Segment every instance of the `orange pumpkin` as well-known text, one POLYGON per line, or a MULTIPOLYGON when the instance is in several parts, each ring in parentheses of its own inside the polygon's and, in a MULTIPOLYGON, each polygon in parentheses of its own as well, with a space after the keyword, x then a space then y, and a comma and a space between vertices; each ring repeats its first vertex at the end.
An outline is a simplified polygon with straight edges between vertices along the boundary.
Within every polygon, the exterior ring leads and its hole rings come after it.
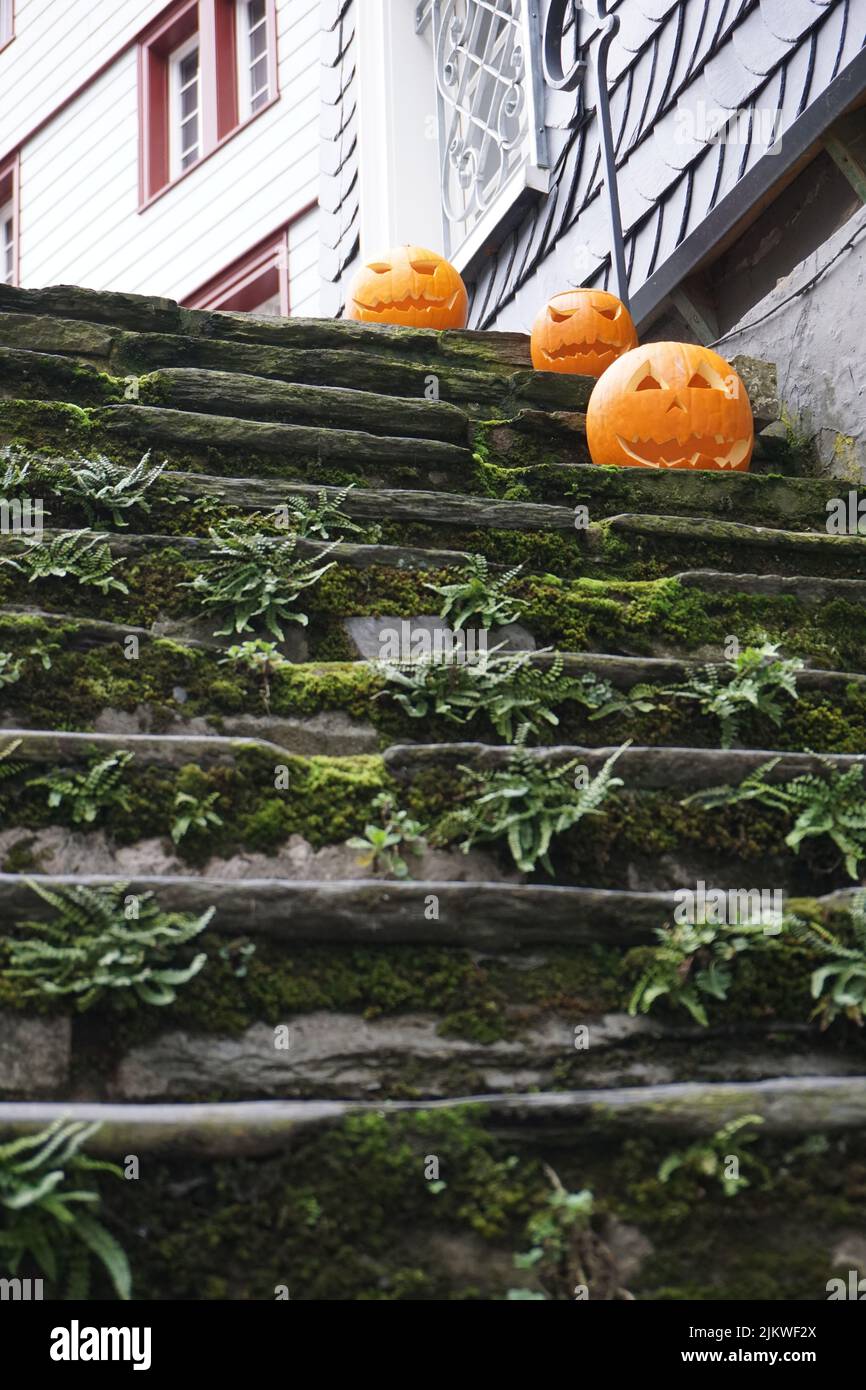
POLYGON ((625 353, 606 371, 593 388, 586 416, 587 443, 594 464, 656 468, 743 471, 748 469, 755 439, 752 412, 744 384, 728 362, 710 349, 689 343, 653 342, 625 353))
POLYGON ((555 295, 541 311, 535 321, 531 335, 531 352, 534 369, 541 371, 578 374, 598 377, 623 353, 636 346, 639 340, 628 308, 615 296, 603 290, 575 289, 555 295))
POLYGON ((362 267, 353 281, 346 309, 346 317, 359 321, 439 329, 459 329, 465 327, 468 315, 468 296, 462 279, 453 266, 437 253, 414 246, 402 246, 362 267))

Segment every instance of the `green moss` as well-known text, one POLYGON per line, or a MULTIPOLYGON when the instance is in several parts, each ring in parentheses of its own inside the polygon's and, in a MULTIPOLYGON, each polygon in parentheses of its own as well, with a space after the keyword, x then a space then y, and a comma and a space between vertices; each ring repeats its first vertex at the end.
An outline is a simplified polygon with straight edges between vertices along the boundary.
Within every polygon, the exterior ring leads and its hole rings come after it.
POLYGON ((263 1159, 213 1161, 195 1170, 196 1182, 184 1183, 184 1164, 153 1161, 127 1206, 108 1193, 107 1221, 115 1214, 128 1232, 137 1297, 274 1299, 277 1287, 288 1287, 291 1300, 391 1301, 494 1296, 500 1277, 483 1269, 465 1285, 430 1257, 430 1241, 451 1236, 510 1250, 545 1183, 538 1166, 531 1161, 519 1166, 473 1117, 471 1111, 421 1112, 406 1117, 352 1116, 336 1127, 301 1135, 290 1153, 263 1159), (440 1155, 444 1188, 438 1189, 424 1177, 426 1155, 440 1155), (176 1202, 170 1194, 184 1189, 184 1201, 176 1202))
POLYGON ((106 1187, 106 1220, 123 1228, 135 1272, 136 1298, 273 1300, 278 1288, 288 1288, 291 1300, 388 1301, 502 1299, 509 1286, 531 1283, 531 1274, 514 1272, 511 1253, 526 1248, 525 1221, 545 1207, 550 1188, 541 1163, 550 1163, 568 1191, 593 1190, 602 1233, 606 1212, 638 1226, 650 1243, 648 1255, 626 1282, 636 1299, 824 1300, 832 1246, 844 1226, 856 1227, 864 1191, 866 1147, 862 1136, 846 1136, 809 1144, 759 1135, 756 1152, 772 1178, 726 1199, 719 1186, 680 1174, 666 1185, 657 1180, 658 1165, 679 1141, 663 1133, 622 1140, 601 1118, 554 1140, 542 1128, 524 1127, 506 1143, 491 1132, 482 1110, 467 1108, 388 1115, 372 1112, 296 1136, 290 1148, 262 1158, 149 1160, 146 1178, 123 1191, 106 1187), (441 1185, 434 1186, 424 1177, 432 1156, 438 1160, 441 1185))

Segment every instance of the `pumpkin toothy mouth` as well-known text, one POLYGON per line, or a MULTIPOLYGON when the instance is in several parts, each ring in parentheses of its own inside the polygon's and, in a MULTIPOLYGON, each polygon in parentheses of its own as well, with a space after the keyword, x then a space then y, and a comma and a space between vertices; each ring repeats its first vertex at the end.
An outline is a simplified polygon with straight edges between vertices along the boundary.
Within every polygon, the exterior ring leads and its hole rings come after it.
POLYGON ((362 310, 369 312, 381 312, 387 310, 405 312, 417 310, 421 311, 433 309, 450 309, 455 305, 460 291, 447 298, 424 296, 419 298, 410 296, 397 300, 389 298, 379 299, 369 302, 355 298, 354 302, 362 310))
POLYGON ((617 434, 618 442, 623 451, 640 466, 654 468, 687 467, 698 469, 704 466, 704 460, 714 468, 735 468, 743 462, 749 450, 750 440, 729 441, 722 436, 693 436, 683 441, 669 439, 661 442, 636 435, 630 441, 617 434))
POLYGON ((593 354, 599 357, 609 356, 613 358, 617 355, 617 347, 608 343, 597 340, 578 343, 567 343, 549 351, 547 354, 549 358, 554 359, 582 356, 593 354))

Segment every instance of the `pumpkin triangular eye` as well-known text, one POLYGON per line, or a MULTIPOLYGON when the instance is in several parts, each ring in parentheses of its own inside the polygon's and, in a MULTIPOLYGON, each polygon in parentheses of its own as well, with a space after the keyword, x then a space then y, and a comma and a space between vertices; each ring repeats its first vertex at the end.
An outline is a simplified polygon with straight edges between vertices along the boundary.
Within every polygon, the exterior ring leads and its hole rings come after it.
POLYGON ((651 373, 647 372, 643 377, 635 388, 637 391, 655 389, 661 390, 662 388, 660 383, 651 373))
POLYGON ((415 260, 410 263, 413 270, 420 274, 433 275, 437 267, 437 263, 429 260, 415 260))
POLYGON ((711 389, 711 384, 700 372, 695 372, 691 377, 687 384, 688 388, 698 388, 711 389))
POLYGON ((618 308, 611 308, 609 309, 597 309, 597 311, 600 315, 609 320, 613 320, 617 317, 619 312, 618 308))
POLYGON ((390 264, 381 262, 368 264, 368 269, 377 274, 383 274, 388 272, 391 268, 390 264))

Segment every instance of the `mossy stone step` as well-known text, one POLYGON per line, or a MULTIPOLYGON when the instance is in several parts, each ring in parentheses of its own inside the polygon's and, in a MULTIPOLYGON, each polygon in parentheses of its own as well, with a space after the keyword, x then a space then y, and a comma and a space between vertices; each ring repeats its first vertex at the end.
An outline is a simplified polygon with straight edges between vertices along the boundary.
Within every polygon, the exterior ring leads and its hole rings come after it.
MULTIPOLYGON (((789 531, 812 530, 827 535, 821 519, 826 514, 823 502, 839 489, 829 480, 764 478, 748 475, 702 475, 704 485, 696 475, 684 475, 685 487, 679 487, 670 475, 650 474, 656 485, 644 486, 649 480, 644 470, 615 470, 602 470, 589 466, 563 467, 561 502, 501 500, 473 493, 371 486, 361 477, 340 505, 343 511, 358 520, 405 520, 429 525, 452 524, 464 529, 551 530, 573 533, 584 529, 575 507, 586 506, 590 523, 627 514, 647 514, 672 519, 688 515, 696 520, 747 521, 751 525, 789 531), (787 516, 777 505, 787 486, 800 483, 800 492, 790 500, 787 516), (734 504, 726 484, 739 476, 745 484, 734 504), (759 508, 750 485, 766 484, 759 508), (755 510, 772 512, 770 519, 750 520, 755 510), (642 475, 634 480, 621 476, 631 471, 642 475), (617 480, 618 488, 607 486, 617 480)), ((167 471, 163 480, 170 486, 223 501, 226 505, 248 510, 274 509, 283 504, 290 493, 317 499, 320 492, 333 501, 341 489, 309 482, 278 482, 265 479, 167 471)))
MULTIPOLYGON (((405 880, 359 879, 352 880, 218 879, 209 876, 153 875, 131 876, 128 891, 135 894, 155 893, 164 910, 200 914, 213 905, 216 910, 209 931, 225 937, 247 932, 285 946, 311 945, 464 947, 483 952, 530 952, 542 947, 589 947, 603 945, 625 949, 653 942, 655 929, 670 920, 678 901, 674 892, 616 890, 496 881, 405 880)), ((80 886, 93 888, 118 882, 118 875, 61 875, 0 873, 0 903, 7 920, 47 918, 51 910, 32 892, 31 881, 51 889, 80 886)), ((790 909, 813 920, 839 922, 850 912, 860 890, 851 887, 815 898, 790 900, 790 909)))
POLYGON ((467 414, 447 402, 389 396, 331 386, 310 386, 290 384, 268 378, 184 368, 165 368, 141 379, 139 403, 187 411, 340 430, 362 431, 376 435, 442 440, 468 448, 470 440, 470 424, 467 414))
MULTIPOLYGON (((464 566, 468 557, 468 551, 425 549, 420 547, 365 544, 346 541, 333 543, 312 540, 302 537, 296 539, 295 553, 299 558, 326 559, 360 570, 378 566, 387 566, 399 570, 439 570, 464 566)), ((134 560, 152 557, 162 549, 194 562, 204 562, 216 552, 215 542, 210 538, 139 533, 91 531, 83 528, 77 533, 84 537, 94 537, 108 545, 112 556, 134 560)), ((0 551, 15 556, 28 547, 29 542, 19 535, 0 535, 0 551)), ((46 540, 67 533, 59 528, 45 527, 43 535, 46 540)), ((278 535, 271 538, 278 542, 282 538, 278 535)))
POLYGON ((65 356, 0 347, 0 399, 13 399, 60 400, 81 406, 120 402, 124 392, 124 385, 89 363, 65 356))
POLYGON ((622 515, 609 518, 597 528, 591 526, 586 533, 590 549, 603 554, 607 551, 611 570, 618 564, 624 570, 650 559, 657 559, 667 566, 679 568, 693 553, 696 559, 708 552, 717 568, 739 572, 739 568, 766 569, 776 574, 792 574, 798 578, 809 576, 838 577, 848 580, 866 578, 866 536, 840 536, 751 526, 743 523, 706 519, 640 515, 622 515), (610 537, 621 543, 611 555, 610 537))
POLYGON ((53 286, 36 290, 0 285, 0 311, 22 315, 107 325, 122 330, 165 333, 295 347, 312 352, 332 347, 365 348, 372 352, 393 352, 425 359, 436 355, 466 363, 471 361, 515 367, 530 366, 529 337, 516 333, 467 330, 439 332, 433 330, 356 323, 348 320, 261 317, 244 313, 189 310, 166 298, 109 291, 96 291, 74 286, 53 286))
POLYGON ((579 435, 566 448, 546 447, 543 458, 537 454, 527 466, 510 467, 508 456, 488 448, 487 461, 479 470, 479 478, 493 497, 519 493, 525 500, 570 506, 585 505, 590 522, 622 513, 645 513, 668 516, 698 516, 762 526, 827 533, 828 505, 847 493, 847 486, 836 479, 788 477, 777 474, 600 467, 590 464, 579 435))
MULTIPOLYGON (((434 527, 458 528, 465 531, 482 530, 560 531, 570 534, 575 532, 575 513, 568 507, 525 502, 496 501, 487 497, 454 492, 391 488, 384 489, 360 485, 352 488, 343 498, 339 508, 353 519, 373 523, 379 521, 410 521, 434 527)), ((316 500, 322 492, 330 500, 336 499, 342 489, 309 483, 277 482, 253 478, 228 478, 185 472, 166 472, 163 476, 165 482, 182 493, 192 491, 199 496, 212 497, 232 506, 254 511, 278 509, 291 494, 316 500)))
MULTIPOLYGON (((130 880, 130 893, 155 892, 166 910, 200 913, 210 906, 217 907, 212 930, 230 936, 243 931, 282 943, 468 946, 483 950, 507 951, 546 945, 610 944, 627 946, 650 942, 653 930, 668 918, 675 905, 673 895, 494 882, 350 880, 308 881, 277 879, 221 880, 194 876, 150 875, 130 880), (436 899, 436 916, 431 911, 431 900, 436 899)), ((29 878, 49 888, 79 885, 91 887, 115 882, 117 877, 0 874, 0 904, 8 919, 45 916, 47 911, 28 886, 29 878)))
MULTIPOLYGON (((458 1037, 442 1031, 436 1013, 410 1011, 371 1020, 340 1010, 285 1013, 278 1023, 256 1021, 239 1033, 202 1032, 174 1025, 163 1015, 159 1032, 116 1047, 110 1059, 104 1059, 104 1028, 76 1020, 67 1074, 51 1087, 15 1084, 0 1075, 0 1094, 10 1099, 61 1098, 137 1102, 290 1099, 434 1098, 513 1091, 560 1091, 565 1086, 606 1089, 654 1083, 755 1081, 785 1075, 854 1077, 863 1063, 862 1053, 834 1046, 817 1030, 778 1020, 770 1024, 701 1030, 659 1026, 651 1020, 583 1013, 592 1049, 576 1051, 573 1018, 559 1010, 528 1018, 512 1035, 500 1038, 458 1037), (289 1048, 275 1048, 275 1026, 288 1029, 289 1048)), ((0 1016, 0 1040, 17 1041, 19 1019, 0 1016)))
POLYGON ((134 753, 137 766, 179 768, 193 763, 202 767, 231 766, 245 754, 253 753, 273 758, 278 763, 285 760, 286 750, 260 739, 224 737, 220 735, 103 733, 10 728, 3 731, 3 739, 16 741, 15 762, 72 766, 89 762, 95 754, 107 755, 120 749, 134 753))
POLYGON ((451 475, 471 472, 472 458, 469 448, 436 439, 373 434, 360 429, 345 429, 244 420, 228 416, 133 405, 116 405, 95 410, 94 421, 111 436, 133 437, 151 448, 169 444, 181 450, 215 450, 229 454, 244 451, 249 454, 275 455, 288 464, 295 460, 361 468, 401 464, 451 475))
POLYGON ((460 1111, 467 1107, 494 1132, 512 1137, 532 1131, 572 1141, 580 1134, 587 1143, 601 1131, 623 1137, 650 1132, 708 1137, 746 1113, 762 1116, 765 1134, 807 1136, 817 1133, 861 1132, 866 1126, 866 1077, 781 1078, 751 1083, 681 1084, 584 1091, 455 1097, 444 1101, 378 1101, 366 1103, 331 1101, 266 1101, 206 1104, 119 1104, 92 1102, 7 1102, 0 1104, 0 1136, 11 1137, 35 1132, 61 1117, 102 1126, 89 1140, 89 1151, 116 1159, 125 1153, 172 1154, 191 1153, 206 1157, 273 1153, 284 1149, 303 1133, 329 1127, 350 1114, 379 1113, 386 1117, 414 1111, 460 1111))
POLYGON ((680 572, 674 577, 681 586, 727 595, 748 594, 757 597, 790 599, 810 607, 841 603, 859 606, 866 601, 866 579, 751 573, 728 573, 712 569, 698 569, 680 572))
MULTIPOLYGON (((866 770, 866 755, 818 755, 808 753, 776 752, 772 750, 645 747, 625 747, 616 764, 616 773, 623 778, 628 789, 644 791, 664 791, 688 793, 725 784, 736 784, 772 759, 778 760, 768 779, 777 784, 805 774, 819 776, 830 767, 841 772, 857 766, 866 770)), ((405 782, 430 769, 452 771, 463 765, 488 773, 510 766, 512 749, 469 742, 428 745, 393 745, 382 754, 387 772, 398 781, 405 782)), ((575 760, 586 766, 594 776, 616 749, 579 746, 550 746, 528 748, 524 754, 542 766, 554 767, 575 760)))

